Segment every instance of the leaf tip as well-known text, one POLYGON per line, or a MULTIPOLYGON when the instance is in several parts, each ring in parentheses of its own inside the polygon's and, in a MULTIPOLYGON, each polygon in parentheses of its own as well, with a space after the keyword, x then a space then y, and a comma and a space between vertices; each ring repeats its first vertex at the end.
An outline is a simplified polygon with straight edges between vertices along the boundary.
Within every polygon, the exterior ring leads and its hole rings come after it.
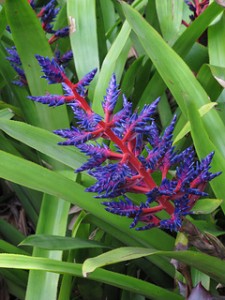
POLYGON ((85 266, 85 264, 83 264, 82 269, 82 274, 84 278, 87 278, 88 277, 90 273, 85 266))

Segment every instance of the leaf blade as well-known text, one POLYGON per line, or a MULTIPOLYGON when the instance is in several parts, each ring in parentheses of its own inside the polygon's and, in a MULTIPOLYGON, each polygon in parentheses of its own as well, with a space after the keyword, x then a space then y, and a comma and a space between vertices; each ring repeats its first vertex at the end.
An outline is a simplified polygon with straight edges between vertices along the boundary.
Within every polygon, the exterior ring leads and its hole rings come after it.
MULTIPOLYGON (((162 300, 167 299, 182 300, 182 297, 173 292, 167 290, 157 286, 132 277, 116 273, 100 269, 102 270, 97 270, 89 276, 89 279, 92 280, 98 281, 125 289, 136 293, 141 294, 154 300, 162 300)), ((64 274, 70 274, 75 276, 82 277, 81 266, 80 264, 61 262, 55 260, 43 258, 18 255, 6 254, 0 254, 0 267, 9 268, 29 269, 38 270, 42 270, 64 274)))

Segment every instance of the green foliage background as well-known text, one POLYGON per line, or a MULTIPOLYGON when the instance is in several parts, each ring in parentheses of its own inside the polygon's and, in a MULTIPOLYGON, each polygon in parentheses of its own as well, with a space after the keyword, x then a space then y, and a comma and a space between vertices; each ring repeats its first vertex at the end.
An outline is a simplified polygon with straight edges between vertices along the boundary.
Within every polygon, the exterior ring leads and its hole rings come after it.
MULTIPOLYGON (((60 138, 50 132, 55 129, 68 127, 71 120, 71 114, 65 107, 51 108, 27 100, 28 95, 43 95, 47 92, 57 94, 62 92, 61 85, 48 85, 41 77, 41 71, 34 54, 52 57, 56 48, 63 52, 72 48, 75 60, 68 65, 67 72, 69 77, 75 76, 77 80, 97 66, 99 71, 89 90, 88 97, 97 113, 102 114, 101 103, 113 71, 120 82, 121 90, 133 103, 137 110, 161 96, 158 114, 158 123, 162 130, 168 125, 175 112, 178 117, 174 135, 175 145, 179 151, 193 143, 200 160, 210 152, 215 151, 211 172, 223 171, 221 175, 210 183, 209 191, 211 199, 201 202, 198 209, 202 214, 188 218, 201 230, 216 236, 224 235, 225 188, 225 122, 224 96, 225 64, 225 22, 224 7, 215 1, 188 27, 182 26, 182 20, 190 23, 188 6, 182 0, 137 0, 130 5, 124 1, 108 0, 79 0, 57 1, 61 8, 55 23, 55 29, 64 26, 70 22, 75 24, 75 32, 71 33, 69 38, 62 39, 50 47, 40 23, 28 2, 23 0, 6 0, 0 6, 0 164, 1 189, 0 206, 9 213, 17 200, 17 214, 15 220, 24 213, 27 230, 21 232, 18 227, 19 222, 10 222, 3 212, 0 222, 0 275, 7 287, 6 292, 20 299, 34 300, 103 299, 184 299, 174 285, 174 279, 183 281, 182 275, 177 273, 170 262, 171 257, 192 267, 192 280, 194 284, 200 282, 215 295, 217 282, 225 284, 224 260, 195 251, 172 251, 180 236, 157 229, 139 232, 129 229, 129 220, 106 213, 99 200, 83 190, 94 180, 87 175, 76 176, 73 171, 85 161, 85 157, 74 148, 56 146, 60 138), (11 83, 17 76, 7 60, 5 48, 13 45, 17 48, 28 82, 28 88, 20 88, 11 83), (206 32, 208 41, 203 45, 197 41, 206 32), (94 260, 89 259, 104 253, 110 249, 115 249, 105 257, 100 256, 94 260), (25 239, 29 233, 36 234, 25 239), (10 25, 11 33, 5 30, 10 25)), ((41 6, 48 1, 36 1, 41 6)), ((140 201, 141 196, 135 196, 135 201, 140 201)))

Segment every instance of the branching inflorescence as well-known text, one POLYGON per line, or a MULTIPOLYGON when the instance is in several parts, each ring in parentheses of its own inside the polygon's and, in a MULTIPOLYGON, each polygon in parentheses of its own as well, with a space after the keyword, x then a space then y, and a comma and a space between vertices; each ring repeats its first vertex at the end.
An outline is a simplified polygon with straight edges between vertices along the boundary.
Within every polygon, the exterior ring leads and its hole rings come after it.
POLYGON ((91 158, 75 172, 86 171, 96 179, 96 183, 85 190, 87 191, 97 193, 96 198, 108 198, 102 203, 108 212, 134 219, 129 227, 143 230, 155 227, 178 231, 181 226, 183 217, 191 212, 192 207, 199 198, 207 195, 204 191, 206 184, 221 173, 209 173, 210 165, 214 153, 211 153, 200 162, 195 162, 195 152, 191 147, 178 154, 172 143, 172 138, 176 117, 174 117, 171 123, 161 136, 153 118, 159 99, 148 105, 144 106, 140 113, 132 110, 132 105, 123 95, 123 108, 114 114, 115 106, 118 100, 119 94, 118 86, 116 82, 116 76, 113 74, 102 103, 104 118, 95 113, 85 99, 87 88, 93 79, 97 70, 93 70, 77 83, 72 83, 66 76, 62 67, 57 64, 55 60, 36 55, 36 57, 44 73, 44 78, 48 80, 49 84, 62 83, 66 95, 29 96, 31 100, 54 106, 66 104, 72 108, 78 126, 67 129, 55 130, 56 134, 66 139, 58 144, 74 146, 91 158), (137 193, 146 195, 146 200, 142 203, 133 203, 126 193, 137 193), (154 173, 161 173, 161 181, 158 185, 154 179, 154 173), (106 142, 96 143, 97 138, 103 138, 106 142), (161 215, 162 210, 169 216, 164 219, 161 215), (111 142, 111 148, 107 141, 111 142), (114 199, 120 197, 118 201, 114 199))

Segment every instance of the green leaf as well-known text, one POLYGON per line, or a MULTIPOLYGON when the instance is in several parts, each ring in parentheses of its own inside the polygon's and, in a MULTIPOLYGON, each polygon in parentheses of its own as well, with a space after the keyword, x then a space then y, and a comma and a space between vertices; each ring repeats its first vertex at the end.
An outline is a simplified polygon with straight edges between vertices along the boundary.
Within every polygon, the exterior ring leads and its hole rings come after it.
MULTIPOLYGON (((190 122, 188 121, 183 127, 180 131, 179 133, 174 140, 173 144, 175 144, 180 140, 187 134, 189 133, 191 129, 190 122)), ((201 117, 205 115, 208 112, 214 107, 218 104, 216 102, 212 102, 202 106, 199 110, 199 113, 201 117)))
MULTIPOLYGON (((72 276, 68 274, 64 274, 62 277, 62 279, 60 289, 58 296, 58 300, 70 299, 70 293, 73 283, 73 276, 72 276)), ((76 218, 75 223, 74 221, 73 227, 71 233, 71 235, 74 239, 75 238, 80 227, 84 219, 87 215, 87 213, 82 210, 76 218)), ((74 252, 77 253, 73 250, 69 250, 71 251, 68 251, 67 262, 73 262, 74 260, 75 255, 74 252)))
MULTIPOLYGON (((42 233, 47 234, 60 235, 64 236, 66 232, 68 214, 70 206, 70 204, 59 197, 47 194, 44 194, 41 207, 41 213, 39 214, 38 223, 36 229, 36 233, 38 234, 42 233), (50 204, 54 202, 54 205, 50 205, 50 204)), ((34 300, 41 300, 41 299, 45 300, 46 296, 50 299, 56 299, 57 295, 59 275, 55 274, 37 271, 32 271, 29 275, 27 288, 26 293, 26 298, 34 300), (51 289, 49 286, 51 283, 51 289)), ((49 257, 58 260, 62 260, 62 251, 59 250, 53 251, 38 248, 34 248, 33 252, 33 256, 49 257)))
POLYGON ((103 19, 106 36, 111 42, 113 38, 115 38, 116 29, 116 25, 115 27, 117 17, 114 5, 113 5, 112 1, 110 1, 100 0, 100 5, 102 13, 102 17, 103 19))
MULTIPOLYGON (((9 290, 9 293, 13 295, 18 297, 20 299, 24 299, 25 297, 25 292, 27 280, 28 275, 26 271, 20 270, 16 270, 0 269, 0 273, 6 282, 9 290)), ((5 299, 5 298, 6 297, 2 298, 5 299)))
POLYGON ((7 120, 11 119, 14 115, 14 114, 11 109, 7 108, 3 108, 5 109, 1 109, 0 112, 0 118, 7 119, 7 120))
POLYGON ((204 11, 204 12, 199 15, 190 25, 189 27, 185 29, 185 30, 180 37, 179 37, 174 46, 174 50, 183 57, 185 57, 188 53, 194 44, 198 39, 204 32, 207 29, 211 27, 211 23, 225 10, 216 3, 217 2, 212 2, 204 11))
MULTIPOLYGON (((220 6, 213 2, 209 6, 198 18, 196 18, 194 22, 187 28, 185 30, 175 43, 173 47, 174 51, 179 55, 184 58, 189 52, 198 38, 200 37, 210 24, 223 10, 220 6)), ((146 103, 146 99, 149 99, 149 101, 154 101, 158 97, 163 94, 166 88, 165 84, 157 71, 153 76, 148 85, 143 93, 139 103, 141 108, 146 103)), ((150 11, 152 14, 152 9, 150 11)))
POLYGON ((129 247, 122 247, 107 252, 93 258, 86 259, 82 267, 82 272, 84 277, 88 277, 90 272, 91 273, 97 268, 116 263, 135 259, 147 256, 155 252, 152 250, 147 248, 129 247))
POLYGON ((221 67, 225 67, 225 60, 224 55, 225 47, 224 43, 221 43, 221 39, 224 37, 225 31, 225 17, 224 13, 223 13, 221 18, 216 22, 209 27, 208 36, 208 47, 210 63, 212 65, 221 67))
POLYGON ((214 77, 220 85, 224 88, 225 88, 225 68, 223 67, 216 66, 210 65, 209 66, 209 67, 214 77))
MULTIPOLYGON (((0 101, 0 108, 4 109, 8 109, 9 112, 11 112, 12 116, 16 115, 18 117, 22 118, 22 114, 21 110, 17 107, 4 102, 5 101, 0 101)), ((11 119, 10 117, 9 119, 11 119)))
POLYGON ((0 233, 1 235, 4 239, 5 240, 16 246, 22 241, 25 237, 22 233, 10 224, 2 218, 0 218, 0 233))
POLYGON ((0 27, 0 37, 2 37, 3 32, 6 30, 7 22, 4 8, 5 7, 1 8, 0 13, 0 20, 1 18, 0 27))
MULTIPOLYGON (((88 279, 115 286, 135 293, 143 295, 151 299, 156 300, 166 300, 164 299, 182 300, 183 298, 175 293, 157 286, 148 282, 143 281, 139 279, 134 278, 130 276, 120 274, 101 269, 94 271, 88 278, 88 279)), ((4 254, 0 254, 0 267, 5 268, 43 270, 51 272, 56 272, 62 274, 70 274, 74 276, 82 277, 82 272, 80 264, 70 263, 57 261, 52 259, 41 258, 37 257, 32 257, 20 255, 4 254)))
POLYGON ((215 257, 210 256, 206 254, 201 253, 192 251, 178 251, 174 252, 170 252, 161 253, 167 257, 168 257, 176 259, 190 266, 191 266, 208 275, 215 280, 223 284, 225 283, 225 275, 224 273, 225 261, 215 257))
POLYGON ((101 71, 100 70, 98 81, 95 89, 92 109, 97 113, 101 115, 103 113, 101 103, 105 94, 111 77, 114 72, 117 77, 117 81, 119 82, 121 77, 130 47, 131 44, 129 40, 129 37, 131 29, 127 22, 125 22, 122 27, 117 37, 108 52, 102 64, 101 71))
POLYGON ((0 239, 0 252, 8 253, 17 254, 28 255, 29 253, 9 243, 4 240, 0 239))
POLYGON ((206 218, 206 220, 197 220, 187 217, 201 232, 204 232, 209 233, 215 236, 220 236, 225 234, 225 232, 224 230, 220 230, 213 222, 209 222, 206 218))
POLYGON ((173 0, 171 1, 157 1, 155 2, 156 6, 157 14, 159 21, 159 23, 164 40, 170 44, 171 45, 176 41, 179 33, 182 22, 183 14, 183 9, 184 1, 177 0, 173 0))
POLYGON ((25 246, 30 246, 37 247, 42 249, 55 250, 67 250, 73 249, 94 248, 110 248, 101 243, 95 241, 82 239, 80 238, 73 238, 60 236, 52 235, 46 235, 40 234, 38 235, 33 235, 29 236, 24 240, 20 243, 20 245, 25 246))
POLYGON ((200 99, 205 103, 209 102, 206 94, 197 81, 191 71, 180 57, 173 51, 153 28, 142 18, 140 14, 128 5, 124 3, 122 3, 123 10, 128 21, 134 31, 137 35, 146 52, 149 57, 153 62, 159 73, 167 85, 171 90, 183 113, 186 115, 185 98, 192 97, 191 91, 195 90, 195 97, 200 103, 200 99))
MULTIPOLYGON (((224 190, 220 188, 223 184, 225 175, 225 163, 224 159, 221 154, 221 153, 212 142, 206 131, 201 118, 197 109, 194 103, 187 101, 187 109, 190 122, 191 126, 191 133, 192 137, 198 156, 203 158, 214 150, 215 154, 211 163, 211 167, 210 172, 217 172, 222 171, 221 175, 211 181, 210 184, 216 196, 220 199, 224 199, 225 195, 224 190)), ((221 205, 225 212, 225 204, 223 201, 221 205)))
POLYGON ((189 67, 195 74, 199 72, 200 69, 203 65, 208 63, 208 49, 200 44, 199 43, 195 43, 187 55, 184 59, 186 63, 189 67))
POLYGON ((217 100, 220 95, 222 91, 222 87, 216 79, 215 76, 216 78, 217 75, 218 79, 223 79, 222 74, 222 69, 221 71, 219 70, 220 68, 217 69, 217 67, 209 65, 210 64, 203 64, 199 71, 197 75, 197 78, 206 91, 212 101, 217 101, 217 100))
POLYGON ((96 257, 88 259, 83 263, 82 270, 84 276, 90 276, 90 273, 94 271, 97 268, 107 265, 112 264, 123 261, 127 261, 138 258, 150 255, 160 255, 176 259, 199 270, 208 275, 216 281, 221 283, 225 283, 225 273, 224 275, 225 262, 218 258, 207 255, 202 253, 191 251, 154 251, 146 248, 128 247, 123 247, 113 250, 109 251, 96 257))
MULTIPOLYGON (((116 38, 112 44, 102 64, 97 84, 95 89, 92 108, 98 114, 102 115, 102 108, 101 103, 105 94, 111 77, 114 72, 117 78, 117 82, 119 82, 121 78, 124 71, 124 67, 127 60, 129 51, 131 46, 130 35, 131 29, 126 20, 116 38)), ((143 8, 146 4, 146 0, 136 1, 132 4, 135 4, 137 9, 143 8)))
MULTIPOLYGON (((132 231, 127 227, 128 230, 123 230, 124 227, 122 223, 119 223, 120 220, 115 221, 114 223, 110 222, 106 222, 101 219, 93 214, 91 216, 90 213, 87 217, 87 220, 99 227, 109 234, 113 236, 128 246, 155 248, 159 249, 158 247, 160 244, 160 250, 164 250, 173 249, 175 240, 170 236, 163 231, 155 228, 149 231, 142 231, 144 232, 136 231, 132 231), (162 239, 165 242, 161 243, 162 239), (115 226, 118 224, 120 226, 115 226)), ((175 275, 174 274, 172 265, 165 259, 163 257, 160 261, 158 257, 148 257, 149 262, 150 261, 159 268, 171 276, 175 275)))
POLYGON ((62 147, 56 144, 63 140, 56 135, 44 129, 40 128, 21 122, 11 120, 11 121, 0 118, 0 129, 2 130, 10 136, 33 148, 50 157, 55 159, 72 168, 75 169, 81 166, 86 160, 83 154, 82 154, 74 147, 62 147))
MULTIPOLYGON (((133 91, 137 74, 140 69, 142 69, 144 63, 143 61, 144 57, 142 56, 135 60, 126 72, 123 79, 121 86, 121 89, 122 91, 126 96, 128 98, 130 97, 133 91)), ((122 107, 122 100, 120 106, 122 107)))
MULTIPOLYGON (((75 22, 75 31, 70 34, 71 47, 72 47, 76 69, 79 79, 95 68, 99 68, 100 62, 99 64, 98 41, 97 31, 96 16, 96 0, 76 0, 78 1, 69 0, 67 3, 67 12, 70 22, 75 22)), ((93 89, 98 76, 93 80, 94 85, 92 84, 89 89, 89 95, 92 99, 93 89)))
POLYGON ((224 201, 221 199, 199 199, 195 204, 192 209, 192 212, 195 214, 209 214, 216 210, 221 204, 224 201))

